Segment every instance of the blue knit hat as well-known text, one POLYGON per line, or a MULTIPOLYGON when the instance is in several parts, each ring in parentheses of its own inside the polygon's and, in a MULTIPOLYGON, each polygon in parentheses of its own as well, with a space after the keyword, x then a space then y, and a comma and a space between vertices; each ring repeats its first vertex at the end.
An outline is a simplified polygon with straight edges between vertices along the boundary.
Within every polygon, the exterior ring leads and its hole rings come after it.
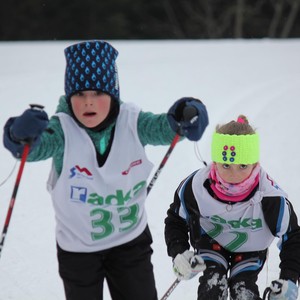
POLYGON ((100 90, 110 95, 115 99, 119 99, 119 87, 117 67, 115 61, 118 55, 118 51, 105 41, 96 40, 94 41, 88 41, 82 42, 69 46, 64 50, 66 59, 65 84, 65 93, 68 99, 75 93, 79 91, 90 90, 100 90))

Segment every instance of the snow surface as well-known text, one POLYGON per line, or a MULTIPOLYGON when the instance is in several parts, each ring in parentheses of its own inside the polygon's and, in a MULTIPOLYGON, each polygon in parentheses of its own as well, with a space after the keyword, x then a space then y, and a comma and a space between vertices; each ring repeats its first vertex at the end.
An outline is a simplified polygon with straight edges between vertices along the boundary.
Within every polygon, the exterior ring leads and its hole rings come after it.
MULTIPOLYGON (((175 279, 172 269, 171 259, 167 255, 164 240, 164 220, 167 209, 172 200, 174 191, 181 180, 194 170, 204 166, 196 156, 195 145, 199 149, 204 160, 210 162, 210 139, 215 126, 234 119, 241 113, 245 114, 261 136, 261 163, 271 176, 287 191, 296 211, 300 216, 299 190, 300 150, 299 125, 300 91, 300 40, 265 40, 160 41, 111 41, 119 51, 118 65, 122 100, 140 105, 144 111, 165 112, 175 100, 184 96, 193 96, 202 99, 206 105, 210 116, 210 124, 201 141, 196 144, 188 141, 183 141, 177 145, 149 195, 147 202, 147 210, 154 241, 153 246, 154 251, 153 260, 158 293, 161 298, 175 279)), ((46 183, 51 161, 26 164, 17 197, 11 221, 0 261, 0 300, 53 300, 64 299, 63 287, 57 271, 56 248, 54 232, 54 216, 51 200, 46 188, 46 183)), ((63 94, 65 61, 62 50, 73 42, 0 42, 0 96, 2 104, 0 123, 2 128, 8 117, 19 115, 32 103, 43 104, 49 115, 53 114, 57 105, 59 96, 63 94)), ((270 249, 269 261, 259 277, 259 284, 261 292, 270 281, 278 276, 278 252, 275 240, 270 249)), ((0 226, 4 223, 18 168, 18 164, 13 174, 6 183, 0 187, 0 226)), ((196 299, 197 278, 179 284, 170 296, 169 300, 196 299)), ((0 146, 1 170, 0 182, 4 181, 16 162, 10 153, 0 146)), ((167 150, 167 146, 152 147, 148 145, 147 150, 149 157, 155 164, 154 173, 167 150)), ((105 299, 111 299, 105 288, 105 299)))

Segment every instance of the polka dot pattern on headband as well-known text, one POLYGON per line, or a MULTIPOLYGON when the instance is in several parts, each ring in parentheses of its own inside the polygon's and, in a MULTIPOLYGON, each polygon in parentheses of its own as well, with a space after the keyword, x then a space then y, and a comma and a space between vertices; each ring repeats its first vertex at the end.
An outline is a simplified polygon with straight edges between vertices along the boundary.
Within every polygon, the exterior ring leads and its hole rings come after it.
POLYGON ((258 134, 237 135, 223 134, 215 132, 213 135, 211 151, 212 155, 212 161, 214 162, 230 164, 251 164, 255 163, 259 161, 259 138, 258 134))
POLYGON ((224 145, 223 148, 224 151, 222 153, 223 161, 225 162, 229 160, 232 164, 233 163, 235 159, 234 160, 235 155, 236 157, 235 146, 230 146, 230 147, 226 145, 224 145))

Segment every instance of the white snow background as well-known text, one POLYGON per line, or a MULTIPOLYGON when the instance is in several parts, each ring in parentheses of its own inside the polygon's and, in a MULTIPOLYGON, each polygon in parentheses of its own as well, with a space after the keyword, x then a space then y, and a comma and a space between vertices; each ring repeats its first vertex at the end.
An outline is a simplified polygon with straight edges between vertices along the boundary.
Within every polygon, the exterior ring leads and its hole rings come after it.
MULTIPOLYGON (((119 51, 117 62, 119 71, 121 99, 126 102, 134 102, 144 110, 156 113, 166 112, 174 101, 184 96, 198 97, 206 104, 210 119, 210 124, 201 140, 195 144, 186 140, 177 144, 147 199, 147 208, 149 223, 153 236, 153 262, 159 299, 175 280, 171 260, 167 255, 164 239, 164 219, 175 190, 181 180, 194 170, 203 167, 195 152, 195 145, 199 149, 204 160, 209 162, 211 135, 216 125, 225 123, 236 118, 241 113, 246 115, 261 137, 261 164, 288 194, 298 215, 300 215, 299 182, 300 158, 300 124, 299 120, 300 104, 300 40, 262 40, 161 41, 110 41, 119 51)), ((54 214, 50 197, 45 188, 51 161, 27 163, 24 170, 0 261, 0 300, 64 300, 63 286, 57 270, 54 214)), ((65 61, 63 52, 64 48, 73 42, 0 42, 0 97, 1 101, 0 124, 2 129, 8 117, 20 115, 32 103, 43 104, 50 117, 55 111, 59 96, 63 94, 65 61)), ((270 249, 269 259, 259 278, 261 293, 269 282, 278 277, 279 267, 278 251, 275 240, 270 249)), ((19 162, 11 177, 0 188, 0 226, 2 231, 19 166, 19 162)), ((196 299, 197 278, 180 283, 169 297, 170 300, 196 299)), ((14 166, 16 159, 0 144, 1 165, 0 182, 4 181, 14 166)), ((167 146, 146 146, 147 152, 154 165, 153 175, 167 150, 167 146)), ((105 286, 105 299, 111 299, 105 286)))

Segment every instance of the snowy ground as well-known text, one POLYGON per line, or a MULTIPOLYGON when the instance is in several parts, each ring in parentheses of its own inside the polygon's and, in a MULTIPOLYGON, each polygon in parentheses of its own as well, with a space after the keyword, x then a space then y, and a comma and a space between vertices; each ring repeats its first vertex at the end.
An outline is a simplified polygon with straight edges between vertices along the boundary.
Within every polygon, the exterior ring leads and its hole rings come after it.
MULTIPOLYGON (((250 121, 261 135, 261 163, 273 178, 287 191, 296 211, 300 216, 299 187, 298 183, 300 164, 299 152, 300 144, 299 134, 300 82, 300 39, 292 40, 156 41, 115 41, 111 43, 120 51, 118 62, 122 101, 138 103, 145 111, 165 112, 175 100, 183 96, 193 96, 202 99, 207 106, 210 117, 210 125, 201 141, 196 144, 184 141, 177 145, 147 200, 148 217, 154 240, 153 246, 154 250, 153 261, 159 298, 161 297, 175 279, 171 266, 171 259, 167 256, 163 233, 166 210, 171 202, 175 188, 184 177, 194 170, 203 166, 195 154, 195 144, 199 148, 202 156, 206 161, 210 161, 210 144, 211 134, 217 124, 226 122, 237 117, 241 113, 247 115, 250 121)), ((54 217, 51 200, 45 185, 50 167, 50 161, 26 164, 11 221, 0 261, 0 300, 64 300, 62 283, 57 272, 57 267, 54 230, 54 217)), ((30 102, 44 104, 50 116, 54 113, 59 96, 63 93, 64 62, 63 49, 71 42, 1 42, 0 47, 0 95, 2 106, 0 117, 0 127, 11 116, 20 115, 30 102)), ((267 284, 278 276, 278 253, 276 242, 271 247, 268 263, 259 277, 259 285, 262 291, 267 284)), ((0 226, 4 223, 16 176, 18 165, 12 176, 7 182, 0 187, 0 226)), ((196 299, 197 279, 186 282, 181 282, 169 297, 170 300, 196 299)), ((0 145, 1 167, 0 183, 6 178, 16 162, 9 153, 0 145)), ((147 147, 149 158, 156 164, 155 171, 168 147, 147 147)), ((106 299, 110 299, 109 293, 105 290, 106 299)))

